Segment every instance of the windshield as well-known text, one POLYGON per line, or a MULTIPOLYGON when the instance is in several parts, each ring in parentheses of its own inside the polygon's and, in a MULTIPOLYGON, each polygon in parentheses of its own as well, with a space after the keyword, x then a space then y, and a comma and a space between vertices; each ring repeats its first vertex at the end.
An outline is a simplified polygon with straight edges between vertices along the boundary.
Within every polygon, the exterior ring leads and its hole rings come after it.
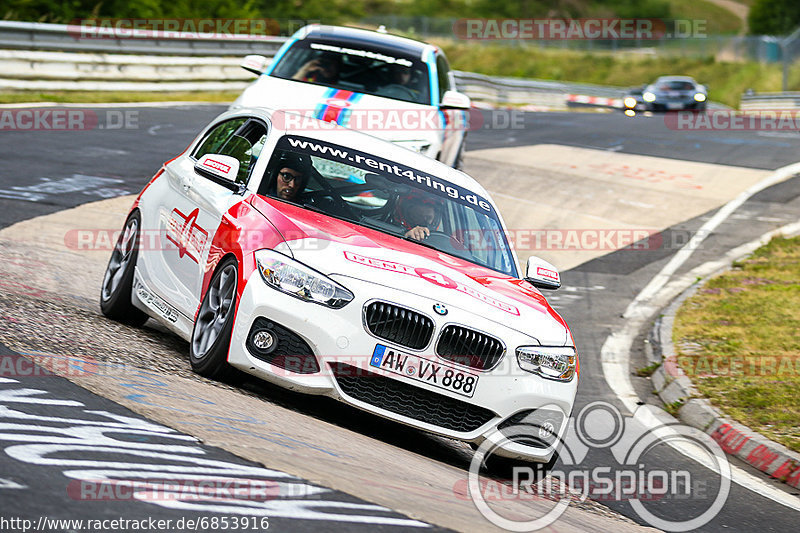
POLYGON ((688 81, 667 81, 659 84, 659 88, 662 90, 677 90, 690 91, 695 89, 694 84, 688 81))
POLYGON ((287 201, 397 237, 406 239, 517 278, 516 266, 498 217, 492 205, 480 195, 439 178, 395 162, 352 149, 300 136, 286 135, 279 140, 259 190, 260 194, 287 201))
POLYGON ((279 78, 295 80, 339 89, 385 97, 415 103, 431 105, 428 67, 420 59, 409 56, 395 50, 385 50, 371 46, 367 51, 358 44, 349 44, 345 42, 330 42, 306 40, 299 40, 283 55, 270 74, 279 78))

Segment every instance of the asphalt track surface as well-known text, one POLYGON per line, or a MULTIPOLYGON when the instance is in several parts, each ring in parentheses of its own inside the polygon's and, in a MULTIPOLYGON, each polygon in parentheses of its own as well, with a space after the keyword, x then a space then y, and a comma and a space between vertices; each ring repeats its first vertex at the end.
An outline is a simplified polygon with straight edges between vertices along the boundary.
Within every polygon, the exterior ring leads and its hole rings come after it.
MULTIPOLYGON (((136 108, 136 127, 87 131, 71 134, 64 132, 3 132, 0 180, 0 227, 103 198, 137 192, 162 162, 178 154, 223 106, 189 106, 174 108, 136 108)), ((684 132, 666 128, 662 117, 625 117, 620 114, 566 113, 526 113, 516 116, 518 128, 487 128, 469 133, 467 150, 546 143, 763 169, 775 169, 797 161, 800 138, 796 132, 765 133, 751 132, 684 132)), ((619 405, 603 377, 598 355, 607 334, 624 320, 620 316, 628 304, 677 250, 664 247, 649 252, 622 250, 588 262, 562 274, 564 285, 573 290, 553 293, 547 296, 571 326, 582 355, 582 372, 575 412, 600 399, 620 408, 628 424, 629 414, 619 405)), ((794 178, 754 196, 710 236, 679 272, 685 272, 772 228, 796 220, 800 209, 800 179, 794 178)), ((799 513, 735 484, 721 513, 701 530, 708 531, 795 531, 799 513)), ((648 456, 646 468, 685 469, 712 494, 718 482, 706 469, 669 448, 659 447, 648 456)), ((698 515, 709 504, 705 499, 666 499, 648 503, 648 509, 658 516, 675 520, 698 515)), ((92 410, 102 410, 104 401, 58 378, 48 377, 44 383, 31 382, 30 388, 46 388, 52 397, 76 399, 92 410), (70 391, 58 397, 59 387, 70 391)), ((13 507, 21 515, 37 516, 61 509, 64 517, 76 518, 75 514, 55 498, 47 501, 13 500, 13 507)), ((40 470, 28 471, 2 457, 3 472, 43 491, 52 475, 40 470)), ((145 512, 128 501, 92 506, 92 516, 126 514, 138 517, 154 514, 150 505, 145 512)), ((620 464, 607 448, 591 449, 580 466, 620 464)), ((713 211, 669 229, 664 235, 689 233, 700 227, 713 211)), ((645 525, 625 499, 602 501, 605 505, 645 525)), ((633 380, 644 404, 652 400, 648 381, 633 380)), ((206 449, 207 455, 230 460, 224 451, 206 449)), ((3 501, 10 502, 9 495, 25 493, 1 488, 3 501)), ((645 364, 634 356, 633 367, 645 364)), ((484 122, 489 127, 494 119, 489 115, 484 122)), ((398 517, 384 510, 378 515, 398 517)), ((66 499, 60 485, 60 498, 66 499)))
MULTIPOLYGON (((430 527, 393 511, 244 460, 221 449, 201 444, 197 439, 155 423, 46 370, 22 371, 14 378, 0 378, 0 440, 5 448, 0 486, 0 531, 102 531, 155 530, 178 531, 261 530, 294 531, 403 531, 430 527)), ((30 369, 31 362, 0 344, 0 352, 5 368, 30 369)))

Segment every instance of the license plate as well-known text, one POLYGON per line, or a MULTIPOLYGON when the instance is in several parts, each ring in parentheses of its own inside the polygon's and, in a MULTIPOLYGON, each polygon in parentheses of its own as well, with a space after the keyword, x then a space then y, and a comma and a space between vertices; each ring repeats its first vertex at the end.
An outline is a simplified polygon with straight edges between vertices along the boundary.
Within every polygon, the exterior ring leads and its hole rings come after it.
POLYGON ((371 366, 452 392, 467 397, 472 397, 477 386, 478 376, 451 366, 414 355, 401 352, 383 345, 377 344, 370 362, 371 366))
POLYGON ((674 110, 678 109, 682 109, 684 107, 683 103, 677 102, 673 102, 671 103, 667 103, 667 109, 674 110))

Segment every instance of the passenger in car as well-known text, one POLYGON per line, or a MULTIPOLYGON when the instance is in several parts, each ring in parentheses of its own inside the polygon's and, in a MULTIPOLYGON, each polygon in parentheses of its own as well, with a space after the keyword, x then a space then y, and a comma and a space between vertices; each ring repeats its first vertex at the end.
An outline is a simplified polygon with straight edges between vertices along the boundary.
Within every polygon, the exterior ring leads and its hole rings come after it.
POLYGON ((411 82, 414 74, 411 68, 396 64, 390 66, 388 83, 379 91, 381 95, 394 98, 404 99, 411 98, 415 101, 419 99, 420 93, 416 82, 411 82))
POLYGON ((302 65, 292 77, 292 79, 317 83, 335 83, 338 79, 341 66, 341 55, 330 53, 325 53, 316 58, 309 61, 302 65))
POLYGON ((405 229, 404 237, 421 241, 430 236, 431 230, 437 228, 441 220, 442 203, 435 198, 423 196, 419 193, 411 193, 398 200, 394 215, 394 221, 405 229))

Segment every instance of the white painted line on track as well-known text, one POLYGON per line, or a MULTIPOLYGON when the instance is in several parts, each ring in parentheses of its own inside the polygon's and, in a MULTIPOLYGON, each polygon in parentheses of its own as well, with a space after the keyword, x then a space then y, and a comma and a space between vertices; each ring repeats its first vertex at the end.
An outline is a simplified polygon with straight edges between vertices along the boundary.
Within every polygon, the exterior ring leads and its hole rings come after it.
MULTIPOLYGON (((771 175, 747 189, 724 206, 698 230, 696 239, 692 239, 678 252, 631 302, 623 315, 627 319, 624 326, 607 337, 601 349, 601 360, 604 377, 612 390, 629 412, 641 415, 641 410, 648 409, 648 416, 643 416, 639 419, 653 431, 663 424, 652 414, 653 406, 639 406, 640 400, 633 387, 629 375, 630 351, 634 339, 649 319, 669 302, 698 279, 725 268, 734 260, 753 251, 767 242, 774 236, 800 234, 800 222, 790 224, 766 233, 757 239, 731 250, 721 259, 705 263, 676 279, 670 282, 670 278, 686 261, 701 242, 739 207, 755 194, 800 172, 800 162, 778 169, 771 175)), ((774 487, 765 481, 731 464, 731 480, 737 484, 787 507, 800 511, 800 499, 774 487)), ((677 451, 701 464, 703 458, 694 450, 681 446, 672 446, 677 451)))
POLYGON ((726 204, 699 229, 696 233, 673 257, 636 297, 626 310, 623 316, 627 318, 638 308, 641 303, 650 300, 668 282, 670 277, 680 268, 705 239, 711 233, 737 209, 755 194, 800 172, 800 162, 776 170, 773 174, 742 192, 735 198, 726 204))

